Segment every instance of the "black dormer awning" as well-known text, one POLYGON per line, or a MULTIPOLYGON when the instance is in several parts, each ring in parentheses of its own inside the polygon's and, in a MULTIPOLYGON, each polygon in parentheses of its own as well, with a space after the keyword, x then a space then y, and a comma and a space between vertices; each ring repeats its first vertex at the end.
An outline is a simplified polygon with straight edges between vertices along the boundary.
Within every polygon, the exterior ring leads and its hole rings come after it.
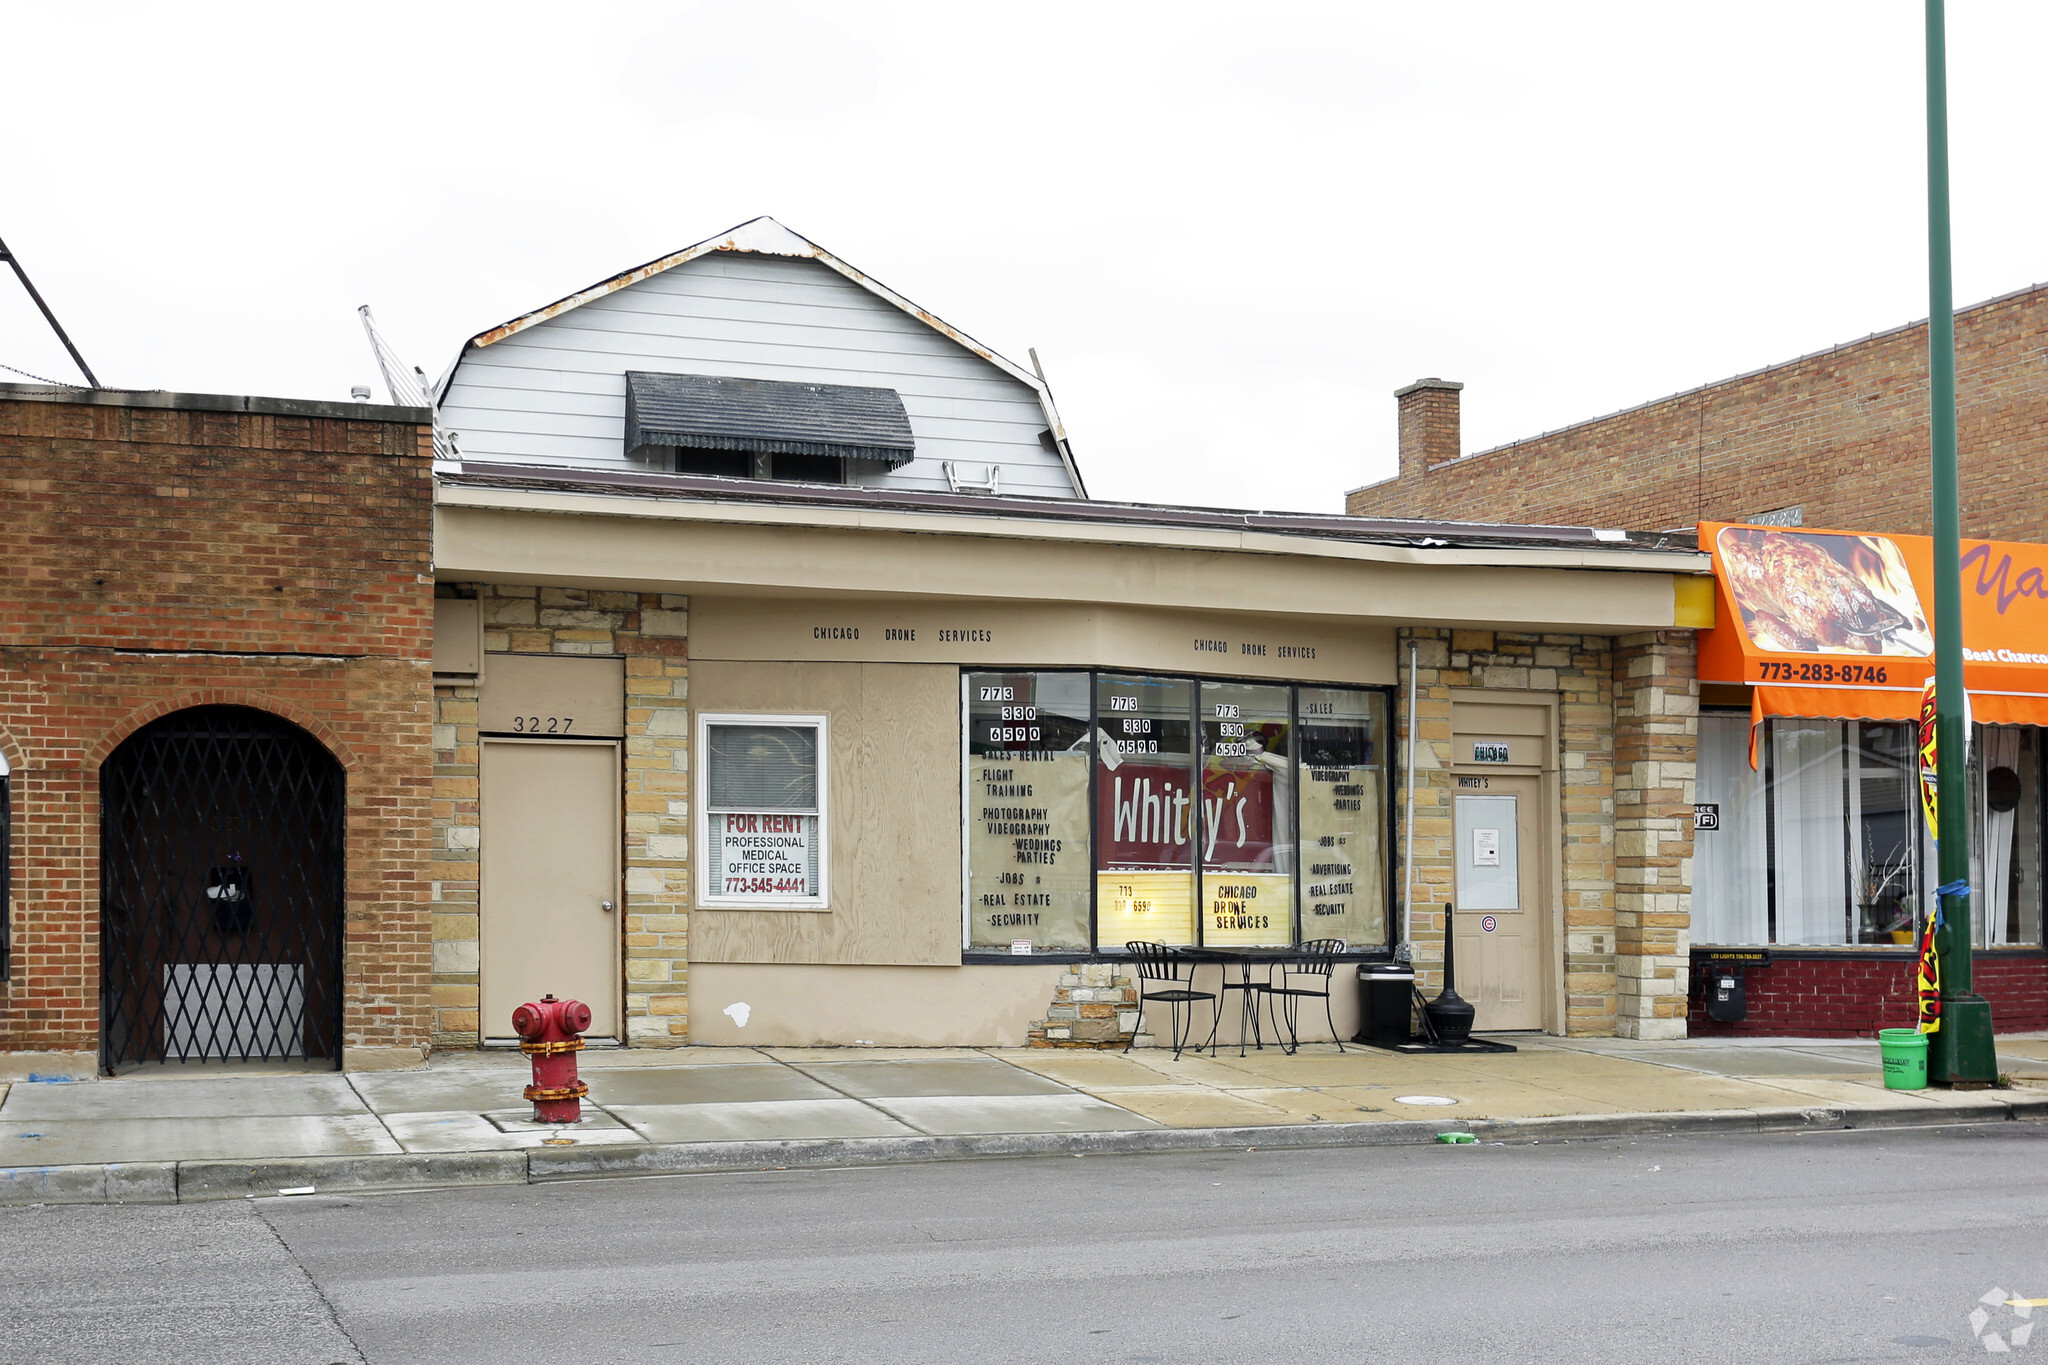
POLYGON ((632 456, 651 446, 755 453, 849 457, 897 467, 913 459, 914 441, 902 401, 894 389, 632 371, 626 373, 626 450, 632 456))

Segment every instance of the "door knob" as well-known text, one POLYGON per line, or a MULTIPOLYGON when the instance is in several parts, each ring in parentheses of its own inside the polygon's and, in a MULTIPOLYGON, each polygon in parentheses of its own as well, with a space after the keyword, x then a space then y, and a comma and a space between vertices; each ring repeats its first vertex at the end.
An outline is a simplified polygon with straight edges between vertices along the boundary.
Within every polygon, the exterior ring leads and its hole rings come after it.
POLYGON ((600 902, 600 906, 603 911, 608 913, 616 909, 612 900, 607 899, 600 902))

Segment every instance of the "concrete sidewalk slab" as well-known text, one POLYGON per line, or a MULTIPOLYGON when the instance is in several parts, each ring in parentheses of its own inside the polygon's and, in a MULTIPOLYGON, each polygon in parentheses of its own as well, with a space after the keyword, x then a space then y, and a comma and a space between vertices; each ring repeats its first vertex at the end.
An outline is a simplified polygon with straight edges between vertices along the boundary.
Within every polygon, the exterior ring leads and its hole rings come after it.
POLYGON ((1091 1095, 1164 1126, 1183 1128, 1233 1127, 1286 1124, 1295 1121, 1286 1112, 1244 1096, 1238 1092, 1225 1092, 1202 1086, 1155 1085, 1136 1088, 1090 1088, 1091 1095))
POLYGON ((608 1107, 826 1099, 840 1098, 835 1089, 792 1068, 771 1062, 605 1072, 588 1077, 592 1099, 608 1107))
POLYGON ((1382 1122, 1417 1117, 1413 1107, 1396 1105, 1392 1099, 1394 1088, 1333 1086, 1316 1089, 1251 1089, 1231 1092, 1233 1097, 1261 1104, 1280 1112, 1292 1123, 1349 1123, 1382 1122))
POLYGON ((789 1138, 807 1139, 894 1136, 917 1131, 857 1099, 835 1098, 740 1102, 711 1102, 671 1105, 619 1105, 611 1111, 649 1143, 747 1142, 789 1138))
POLYGON ((1102 1087, 1124 1088, 1169 1087, 1182 1083, 1163 1071, 1117 1052, 1046 1050, 1004 1051, 1000 1056, 1006 1063, 1076 1088, 1092 1091, 1102 1087))
POLYGON ((386 1115, 419 1112, 467 1111, 476 1113, 521 1102, 523 1088, 530 1079, 529 1068, 516 1070, 445 1070, 437 1072, 391 1072, 362 1074, 352 1077, 355 1089, 371 1112, 386 1115))
POLYGON ((1053 1094, 986 1094, 877 1097, 874 1105, 921 1132, 934 1135, 1062 1133, 1123 1131, 1157 1126, 1152 1120, 1092 1096, 1065 1092, 1053 1094))
POLYGON ((645 1141, 639 1133, 599 1110, 594 1114, 587 1110, 584 1122, 574 1125, 533 1125, 511 1127, 503 1120, 521 1114, 531 1114, 529 1110, 495 1115, 466 1112, 408 1112, 385 1116, 386 1126, 406 1153, 440 1153, 523 1150, 544 1145, 549 1137, 565 1136, 580 1144, 645 1141))
POLYGON ((797 1069, 843 1093, 857 1098, 1003 1096, 1071 1094, 1068 1087, 1037 1073, 988 1055, 921 1061, 887 1060, 795 1063, 797 1069))
POLYGON ((30 1119, 0 1124, 0 1167, 226 1159, 261 1151, 286 1155, 346 1156, 401 1152, 400 1145, 373 1115, 276 1115, 205 1118, 82 1119, 30 1119))
POLYGON ((129 1079, 59 1083, 23 1083, 12 1086, 0 1108, 0 1123, 26 1119, 123 1120, 275 1116, 366 1114, 368 1108, 343 1075, 332 1073, 230 1078, 129 1079))

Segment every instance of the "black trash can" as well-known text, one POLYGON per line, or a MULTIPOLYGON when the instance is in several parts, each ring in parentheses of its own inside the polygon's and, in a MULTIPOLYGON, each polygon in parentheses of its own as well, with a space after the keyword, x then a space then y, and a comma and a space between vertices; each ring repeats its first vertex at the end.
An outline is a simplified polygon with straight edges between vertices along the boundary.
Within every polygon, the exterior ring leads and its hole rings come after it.
POLYGON ((1355 1041, 1372 1046, 1390 1048, 1410 1042, 1411 1008, 1415 978, 1412 968, 1402 963, 1362 963, 1357 970, 1360 991, 1361 1023, 1355 1041))

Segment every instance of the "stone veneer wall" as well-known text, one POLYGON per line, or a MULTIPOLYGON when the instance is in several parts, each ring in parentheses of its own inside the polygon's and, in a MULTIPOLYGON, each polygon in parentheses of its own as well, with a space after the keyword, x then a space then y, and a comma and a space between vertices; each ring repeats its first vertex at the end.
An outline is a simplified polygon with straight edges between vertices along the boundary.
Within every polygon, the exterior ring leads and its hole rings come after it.
MULTIPOLYGON (((1417 628, 1400 631, 1396 737, 1405 758, 1408 726, 1408 639, 1416 642, 1417 725, 1413 951, 1425 995, 1441 986, 1443 906, 1453 888, 1451 704, 1460 688, 1548 693, 1558 697, 1558 772, 1564 932, 1565 1033, 1575 1036, 1684 1037, 1688 960, 1693 801, 1697 740, 1697 691, 1695 637, 1685 630, 1608 638, 1417 628)), ((1406 799, 1396 792, 1397 848, 1405 848, 1406 799)))
POLYGON ((1623 636, 1614 643, 1616 932, 1621 991, 1619 1035, 1647 1040, 1685 1037, 1689 975, 1689 904, 1694 835, 1698 700, 1695 636, 1687 630, 1623 636))
MULTIPOLYGON (((1403 628, 1397 642, 1399 674, 1396 733, 1402 763, 1407 759, 1409 640, 1416 641, 1417 712, 1414 913, 1412 929, 1418 980, 1427 996, 1441 988, 1443 905, 1452 900, 1454 885, 1451 750, 1451 703, 1459 689, 1524 690, 1557 696, 1564 933, 1565 1032, 1574 1036, 1609 1036, 1616 1031, 1618 986, 1614 884, 1614 770, 1611 642, 1606 637, 1413 628, 1403 628)), ((1397 851, 1406 849, 1405 792, 1395 792, 1397 851)), ((1398 926, 1402 888, 1397 878, 1393 911, 1398 926)))
MULTIPOLYGON (((1075 964, 1060 976, 1046 1018, 1032 1022, 1027 1033, 1027 1047, 1116 1049, 1130 1043, 1139 1024, 1139 984, 1122 963, 1107 962, 1075 964)), ((1148 1035, 1138 1035, 1136 1046, 1150 1046, 1152 1041, 1148 1035)))
MULTIPOLYGON (((439 596, 477 598, 481 605, 485 652, 624 657, 626 680, 623 816, 626 1042, 649 1046, 678 1046, 687 1042, 687 917, 689 890, 690 792, 686 597, 524 585, 440 584, 439 596)), ((435 1045, 445 1047, 478 1046, 478 863, 482 838, 478 817, 478 693, 473 682, 436 684, 433 912, 435 1045)))

